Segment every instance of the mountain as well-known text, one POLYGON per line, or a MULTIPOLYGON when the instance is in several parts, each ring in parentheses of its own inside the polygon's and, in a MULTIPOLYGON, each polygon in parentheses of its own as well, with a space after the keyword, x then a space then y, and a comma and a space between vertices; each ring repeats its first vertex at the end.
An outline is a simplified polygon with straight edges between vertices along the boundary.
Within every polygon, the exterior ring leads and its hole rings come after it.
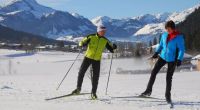
POLYGON ((53 44, 57 43, 57 41, 52 39, 47 38, 36 35, 35 35, 28 33, 17 31, 4 26, 1 26, 0 24, 0 42, 15 43, 26 43, 26 44, 28 43, 33 44, 31 43, 42 44, 53 44))
POLYGON ((113 19, 109 17, 105 16, 100 16, 95 18, 90 21, 94 22, 92 23, 97 26, 98 25, 103 24, 108 27, 108 32, 107 36, 110 36, 111 38, 124 39, 130 39, 133 41, 137 41, 148 42, 154 40, 154 39, 159 37, 161 33, 165 31, 164 26, 165 22, 169 20, 172 20, 176 22, 176 24, 178 24, 186 19, 187 16, 191 14, 194 10, 200 6, 200 5, 197 5, 193 7, 188 9, 181 12, 168 13, 158 14, 147 14, 136 17, 131 18, 119 19, 113 19))
POLYGON ((189 51, 193 51, 193 52, 195 51, 199 53, 200 49, 200 42, 199 44, 200 38, 200 30, 199 32, 200 28, 200 7, 198 8, 196 8, 194 12, 187 17, 186 20, 185 20, 177 25, 178 30, 184 34, 185 35, 186 49, 189 51))
POLYGON ((128 40, 148 42, 154 39, 160 35, 164 30, 164 25, 166 21, 170 20, 174 20, 177 24, 185 20, 186 17, 191 14, 194 10, 200 6, 200 5, 195 6, 192 8, 185 10, 181 12, 168 13, 156 14, 146 14, 136 17, 127 18, 119 19, 115 19, 105 16, 100 16, 93 19, 91 21, 84 17, 76 13, 71 13, 57 10, 47 7, 43 6, 39 4, 34 0, 0 0, 0 24, 7 27, 11 28, 15 30, 21 31, 46 37, 60 40, 63 39, 71 41, 76 41, 82 37, 88 34, 96 32, 96 26, 103 24, 107 27, 107 37, 114 40, 128 40))
POLYGON ((92 21, 94 25, 99 26, 97 25, 103 24, 107 27, 108 31, 107 37, 108 36, 112 37, 110 38, 125 39, 129 39, 129 37, 135 33, 140 29, 144 27, 146 25, 152 23, 159 23, 163 22, 169 17, 170 13, 162 13, 164 14, 159 14, 155 15, 147 14, 137 17, 130 18, 118 19, 113 19, 106 16, 100 16, 91 20, 92 21))
POLYGON ((193 7, 188 9, 181 12, 175 12, 170 15, 166 18, 167 19, 162 21, 164 22, 156 23, 151 23, 146 25, 142 28, 140 29, 135 33, 131 37, 132 40, 149 42, 149 40, 153 40, 156 36, 157 38, 161 35, 160 34, 164 32, 165 30, 164 26, 166 21, 172 20, 177 24, 181 23, 182 22, 192 13, 199 7, 200 7, 200 4, 197 5, 193 7))
POLYGON ((81 36, 86 35, 90 33, 95 32, 95 26, 87 19, 77 14, 69 14, 71 13, 55 10, 51 8, 43 6, 39 4, 34 0, 3 0, 3 3, 1 0, 0 13, 0 24, 14 29, 20 31, 22 31, 47 37, 56 39, 56 38, 65 36, 70 35, 77 36, 81 36))
POLYGON ((41 18, 43 15, 51 13, 55 11, 55 10, 52 9, 44 6, 40 6, 35 0, 3 0, 1 4, 1 14, 15 14, 22 11, 27 11, 31 13, 37 18, 41 18))

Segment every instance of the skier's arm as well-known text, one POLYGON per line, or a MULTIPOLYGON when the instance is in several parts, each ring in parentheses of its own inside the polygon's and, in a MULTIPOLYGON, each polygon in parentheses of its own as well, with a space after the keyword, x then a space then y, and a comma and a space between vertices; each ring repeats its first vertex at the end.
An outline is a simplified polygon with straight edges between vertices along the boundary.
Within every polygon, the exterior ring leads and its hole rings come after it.
POLYGON ((180 37, 180 40, 177 45, 178 51, 178 56, 177 60, 178 60, 182 61, 184 56, 185 50, 185 42, 183 37, 184 36, 180 37))
POLYGON ((117 45, 116 44, 112 44, 109 40, 106 45, 106 48, 112 53, 114 53, 114 50, 117 49, 117 45))
POLYGON ((87 45, 90 41, 90 36, 86 36, 88 37, 83 38, 83 40, 79 42, 79 46, 81 47, 87 45))
POLYGON ((163 47, 163 37, 161 37, 160 42, 157 48, 156 49, 156 53, 158 53, 158 54, 162 51, 163 47))

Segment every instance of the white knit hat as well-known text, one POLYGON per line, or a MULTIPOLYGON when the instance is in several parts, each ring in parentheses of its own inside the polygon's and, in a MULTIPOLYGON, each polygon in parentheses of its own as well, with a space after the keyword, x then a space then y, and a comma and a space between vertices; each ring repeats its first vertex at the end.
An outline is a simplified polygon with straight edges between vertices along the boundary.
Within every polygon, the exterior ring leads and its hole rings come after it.
POLYGON ((97 32, 104 31, 106 31, 106 27, 104 25, 100 25, 98 26, 97 27, 97 32))

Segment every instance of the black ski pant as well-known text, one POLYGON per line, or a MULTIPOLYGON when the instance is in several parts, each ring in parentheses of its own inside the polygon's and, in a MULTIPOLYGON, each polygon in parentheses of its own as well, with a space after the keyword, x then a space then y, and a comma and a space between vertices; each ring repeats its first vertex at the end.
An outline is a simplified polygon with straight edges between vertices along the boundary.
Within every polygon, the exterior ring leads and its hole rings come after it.
POLYGON ((100 61, 95 61, 97 60, 90 59, 86 57, 85 57, 83 61, 79 71, 77 84, 77 88, 81 89, 84 77, 86 72, 90 65, 92 65, 93 74, 92 75, 92 80, 91 78, 92 82, 92 93, 96 93, 98 85, 99 78, 100 72, 100 61))
POLYGON ((146 92, 147 92, 151 93, 152 91, 153 86, 157 75, 161 68, 166 64, 168 64, 167 74, 166 79, 166 91, 165 96, 167 97, 171 97, 171 92, 172 82, 172 78, 176 67, 176 63, 174 62, 167 62, 161 58, 159 58, 154 67, 151 73, 150 79, 147 86, 146 92))

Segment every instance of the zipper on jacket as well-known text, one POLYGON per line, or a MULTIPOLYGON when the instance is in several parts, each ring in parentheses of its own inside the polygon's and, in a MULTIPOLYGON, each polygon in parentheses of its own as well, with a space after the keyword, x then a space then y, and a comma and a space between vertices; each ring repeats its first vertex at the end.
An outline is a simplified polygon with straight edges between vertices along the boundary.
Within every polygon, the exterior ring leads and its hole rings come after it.
POLYGON ((165 58, 167 61, 167 55, 168 49, 168 45, 169 41, 166 46, 165 58))
MULTIPOLYGON (((165 58, 167 61, 167 53, 169 50, 168 51, 168 46, 169 42, 167 42, 166 49, 165 58)), ((176 47, 177 49, 177 44, 176 47)), ((175 56, 176 58, 176 55, 175 56)))
POLYGON ((93 57, 94 61, 95 59, 95 58, 97 51, 99 47, 99 42, 101 38, 100 39, 97 35, 98 39, 98 43, 97 47, 95 51, 95 53, 93 57))

